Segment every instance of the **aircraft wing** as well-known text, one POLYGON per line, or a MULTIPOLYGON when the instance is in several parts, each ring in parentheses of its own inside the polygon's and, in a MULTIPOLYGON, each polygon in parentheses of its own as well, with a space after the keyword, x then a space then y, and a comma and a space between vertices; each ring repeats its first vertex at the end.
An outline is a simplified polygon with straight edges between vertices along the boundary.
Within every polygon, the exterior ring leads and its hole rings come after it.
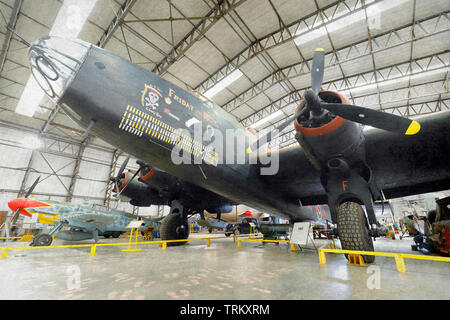
POLYGON ((92 213, 85 213, 83 214, 75 215, 71 215, 69 219, 67 220, 74 220, 79 221, 85 223, 90 223, 96 225, 108 225, 114 223, 115 219, 115 217, 111 215, 100 214, 92 213))
MULTIPOLYGON (((383 192, 387 198, 392 198, 421 193, 450 189, 450 173, 447 168, 450 161, 450 112, 444 112, 417 119, 421 126, 421 130, 418 134, 410 136, 398 134, 378 129, 370 129, 365 132, 366 155, 367 163, 372 170, 377 185, 383 192)), ((264 176, 261 178, 267 183, 277 188, 289 199, 296 202, 301 201, 303 205, 311 205, 327 203, 326 193, 320 181, 320 175, 308 159, 302 148, 296 147, 281 149, 279 153, 279 170, 277 174, 264 176)))

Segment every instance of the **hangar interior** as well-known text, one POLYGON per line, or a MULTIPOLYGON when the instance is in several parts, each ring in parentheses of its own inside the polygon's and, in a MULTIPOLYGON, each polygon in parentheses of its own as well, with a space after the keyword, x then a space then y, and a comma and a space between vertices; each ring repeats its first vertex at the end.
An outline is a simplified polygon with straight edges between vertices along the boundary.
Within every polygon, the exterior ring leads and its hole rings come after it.
MULTIPOLYGON (((112 52, 200 97, 214 102, 243 125, 261 133, 270 132, 292 115, 311 84, 310 75, 314 50, 321 47, 325 52, 325 71, 322 89, 338 91, 347 97, 350 103, 413 119, 450 110, 448 79, 450 31, 450 1, 384 0, 267 0, 92 0, 84 6, 69 0, 0 0, 0 41, 0 173, 0 209, 4 221, 11 211, 7 204, 11 199, 23 197, 39 176, 40 180, 33 190, 31 198, 67 202, 76 205, 95 204, 134 213, 140 216, 163 217, 170 211, 168 206, 137 207, 114 197, 114 178, 128 155, 72 121, 59 106, 29 84, 32 78, 27 57, 28 48, 19 37, 30 43, 45 35, 67 37, 67 25, 73 22, 58 16, 61 10, 75 9, 75 24, 82 22, 77 38, 112 52), (33 111, 23 106, 35 104, 33 111)), ((207 245, 194 244, 166 249, 154 248, 133 255, 120 252, 113 247, 99 249, 95 257, 88 256, 85 249, 19 252, 0 262, 10 276, 2 276, 1 299, 221 299, 271 299, 346 298, 351 299, 394 298, 450 298, 448 291, 436 293, 434 288, 450 281, 450 273, 445 263, 407 261, 408 271, 404 278, 396 274, 394 260, 380 257, 378 264, 382 269, 381 290, 371 290, 366 287, 367 269, 349 269, 344 258, 331 258, 326 270, 318 266, 316 254, 307 250, 293 253, 283 246, 246 244, 238 251, 230 238, 207 245), (82 266, 81 290, 66 288, 67 271, 73 266, 82 266), (33 272, 44 271, 44 281, 39 280, 33 272), (301 284, 292 289, 292 279, 301 284), (20 282, 18 273, 26 274, 20 282)), ((413 212, 422 215, 436 207, 435 199, 450 196, 448 189, 436 193, 391 199, 390 206, 396 219, 413 212)), ((411 238, 400 240, 381 239, 374 244, 389 251, 410 252, 411 238)), ((281 148, 297 145, 294 128, 289 125, 270 145, 281 148)), ((139 170, 133 155, 126 166, 126 170, 139 170)), ((392 215, 378 212, 380 218, 392 224, 392 215)), ((236 210, 241 213, 252 208, 240 206, 236 210)))

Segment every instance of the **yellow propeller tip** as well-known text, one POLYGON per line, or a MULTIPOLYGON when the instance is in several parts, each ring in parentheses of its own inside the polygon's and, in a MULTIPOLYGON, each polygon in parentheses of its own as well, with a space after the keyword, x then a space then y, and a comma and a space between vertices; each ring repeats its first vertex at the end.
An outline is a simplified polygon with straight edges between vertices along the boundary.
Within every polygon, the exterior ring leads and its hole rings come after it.
POLYGON ((405 131, 405 135, 413 135, 420 131, 421 127, 419 123, 413 120, 409 126, 406 132, 405 131))
POLYGON ((249 146, 246 150, 246 151, 248 154, 252 153, 252 151, 250 147, 249 146))
POLYGON ((316 48, 315 51, 324 51, 324 49, 322 48, 316 48))

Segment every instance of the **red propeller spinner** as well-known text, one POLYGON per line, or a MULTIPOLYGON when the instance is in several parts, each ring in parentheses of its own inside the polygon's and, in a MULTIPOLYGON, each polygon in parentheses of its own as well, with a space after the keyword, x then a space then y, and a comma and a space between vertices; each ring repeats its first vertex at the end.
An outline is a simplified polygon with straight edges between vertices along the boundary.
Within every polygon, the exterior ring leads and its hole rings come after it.
POLYGON ((20 209, 18 212, 23 215, 30 217, 32 216, 28 211, 27 209, 31 208, 42 207, 49 207, 50 205, 43 202, 27 198, 19 198, 9 201, 8 204, 9 208, 14 212, 18 209, 20 209))

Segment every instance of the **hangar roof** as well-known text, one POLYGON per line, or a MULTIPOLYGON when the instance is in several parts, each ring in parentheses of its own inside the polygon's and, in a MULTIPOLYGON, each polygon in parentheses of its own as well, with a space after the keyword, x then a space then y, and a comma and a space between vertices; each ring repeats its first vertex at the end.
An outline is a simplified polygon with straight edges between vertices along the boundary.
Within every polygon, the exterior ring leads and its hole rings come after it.
MULTIPOLYGON (((105 48, 153 72, 191 92, 201 94, 217 104, 243 124, 259 130, 270 130, 293 112, 310 84, 309 70, 314 49, 320 47, 326 51, 323 89, 341 91, 352 103, 410 117, 449 109, 448 75, 450 56, 450 1, 436 0, 432 2, 412 0, 319 0, 309 1, 287 0, 98 0, 78 38, 105 48)), ((30 42, 49 33, 63 2, 59 0, 32 1, 27 0, 0 0, 0 40, 2 47, 0 58, 0 121, 40 130, 44 129, 49 133, 80 141, 82 130, 45 97, 32 118, 14 113, 30 74, 27 57, 27 49, 6 27, 7 23, 19 35, 30 42)), ((276 141, 281 147, 294 143, 293 126, 288 126, 276 141)))

